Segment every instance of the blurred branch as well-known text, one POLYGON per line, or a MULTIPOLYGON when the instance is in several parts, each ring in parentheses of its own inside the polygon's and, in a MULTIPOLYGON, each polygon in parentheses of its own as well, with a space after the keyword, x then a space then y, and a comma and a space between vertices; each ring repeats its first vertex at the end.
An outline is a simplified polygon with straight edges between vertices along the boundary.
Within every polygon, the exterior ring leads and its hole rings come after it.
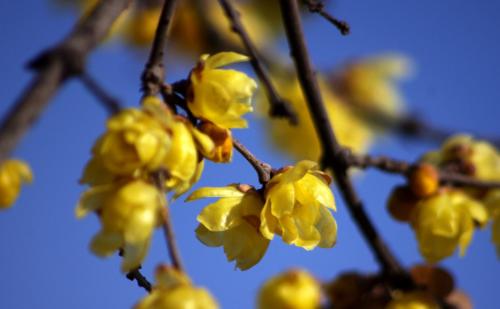
POLYGON ((92 93, 96 98, 108 112, 111 115, 118 113, 122 108, 120 104, 117 99, 110 95, 97 81, 85 71, 79 76, 80 80, 90 93, 92 93))
POLYGON ((138 286, 144 288, 147 292, 151 292, 152 290, 152 285, 145 276, 143 276, 139 269, 135 269, 137 270, 130 271, 126 276, 129 280, 133 281, 135 280, 136 281, 138 286))
POLYGON ((168 30, 177 0, 165 0, 156 30, 149 57, 141 77, 142 85, 142 90, 145 96, 155 95, 159 93, 165 78, 165 71, 163 63, 163 58, 168 35, 168 30))
POLYGON ((296 0, 280 0, 281 12, 291 53, 295 64, 299 80, 303 91, 320 140, 323 151, 323 165, 333 171, 341 193, 355 222, 373 251, 384 273, 398 278, 398 284, 405 285, 413 285, 412 281, 378 233, 364 209, 363 203, 358 196, 347 173, 348 167, 342 157, 343 149, 336 139, 320 94, 319 89, 306 46, 301 23, 298 4, 296 0))
POLYGON ((265 71, 263 62, 255 46, 251 40, 240 19, 240 14, 232 5, 229 0, 218 0, 231 24, 231 28, 241 39, 250 57, 251 64, 255 72, 263 84, 269 101, 271 106, 269 113, 271 117, 284 117, 289 119, 292 124, 297 124, 298 119, 290 104, 280 97, 277 91, 273 85, 271 79, 266 71, 265 71))
MULTIPOLYGON (((344 148, 342 156, 346 166, 364 169, 371 167, 378 169, 385 172, 404 175, 404 176, 408 176, 411 170, 418 167, 418 163, 413 164, 408 162, 391 158, 384 156, 375 156, 354 154, 348 149, 344 148)), ((444 184, 477 188, 488 189, 500 188, 500 182, 490 181, 483 181, 458 173, 441 170, 438 170, 440 182, 444 184)))
POLYGON ((270 165, 257 159, 246 147, 237 140, 233 138, 233 145, 244 158, 251 164, 258 174, 259 182, 264 185, 266 183, 271 179, 272 169, 270 165))
POLYGON ((348 35, 350 32, 350 27, 348 23, 344 21, 338 19, 333 16, 324 10, 324 4, 322 1, 308 0, 303 0, 303 1, 307 6, 310 12, 318 14, 324 18, 332 24, 339 30, 342 35, 348 35))
POLYGON ((28 130, 39 117, 51 99, 66 80, 83 72, 87 56, 106 36, 113 23, 126 8, 131 0, 110 0, 99 2, 88 16, 78 22, 67 37, 59 43, 43 52, 32 60, 27 67, 36 71, 36 75, 8 112, 0 125, 0 162, 9 157, 14 148, 28 130))

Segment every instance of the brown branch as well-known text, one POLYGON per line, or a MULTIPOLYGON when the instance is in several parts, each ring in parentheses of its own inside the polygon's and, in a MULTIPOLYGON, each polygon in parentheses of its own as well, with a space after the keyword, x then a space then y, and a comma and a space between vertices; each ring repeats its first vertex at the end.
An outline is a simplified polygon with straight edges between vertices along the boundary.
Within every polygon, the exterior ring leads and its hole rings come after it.
POLYGON ((240 15, 239 13, 228 0, 219 0, 219 2, 231 24, 231 30, 237 34, 241 39, 246 50, 250 56, 250 62, 255 72, 264 86, 270 105, 269 115, 272 117, 287 117, 292 124, 297 124, 298 120, 297 116, 290 104, 280 97, 277 91, 273 85, 270 77, 264 68, 264 65, 255 45, 251 40, 240 19, 240 15))
POLYGON ((113 23, 127 7, 131 0, 109 0, 99 2, 87 17, 77 23, 70 34, 58 44, 42 53, 29 63, 29 68, 36 71, 36 75, 31 82, 25 89, 8 112, 0 125, 0 162, 8 158, 17 144, 39 117, 51 99, 66 80, 84 71, 86 59, 89 54, 106 36, 113 23))
POLYGON ((411 280, 378 233, 364 209, 363 204, 356 192, 347 173, 347 167, 342 159, 342 148, 335 136, 320 94, 319 89, 306 46, 301 23, 298 4, 296 0, 280 0, 281 12, 292 57, 293 57, 299 79, 304 94, 323 149, 323 165, 331 169, 334 174, 341 193, 355 222, 374 253, 377 260, 385 274, 393 275, 401 280, 399 285, 413 285, 411 280))
POLYGON ((310 12, 318 14, 324 18, 338 29, 342 35, 348 35, 350 32, 350 27, 348 23, 344 21, 338 19, 333 16, 324 10, 324 3, 321 1, 307 0, 303 0, 303 1, 307 6, 310 12))
POLYGON ((142 90, 145 96, 155 95, 159 93, 165 78, 165 71, 163 63, 163 59, 168 33, 170 23, 177 0, 165 0, 156 31, 149 57, 141 77, 142 85, 142 90))
POLYGON ((139 269, 137 269, 130 271, 126 276, 129 280, 134 281, 136 281, 138 286, 144 288, 149 294, 152 290, 152 285, 145 276, 141 273, 139 269))
POLYGON ((271 179, 272 169, 270 165, 257 159, 246 147, 237 140, 233 138, 233 145, 238 151, 252 166, 258 174, 259 181, 261 184, 265 184, 271 179))
POLYGON ((83 72, 79 77, 81 81, 88 91, 93 94, 96 98, 108 112, 111 115, 118 113, 122 108, 122 107, 118 100, 109 94, 95 79, 86 72, 83 72))
MULTIPOLYGON (((384 156, 375 156, 354 154, 349 150, 344 148, 343 159, 348 167, 355 167, 363 169, 371 167, 381 170, 388 173, 400 174, 406 176, 408 176, 411 170, 420 164, 416 163, 413 164, 408 162, 391 158, 384 156)), ((441 170, 439 170, 439 179, 442 184, 464 187, 471 187, 485 189, 489 189, 500 188, 500 182, 490 181, 484 181, 465 175, 458 173, 441 170)))

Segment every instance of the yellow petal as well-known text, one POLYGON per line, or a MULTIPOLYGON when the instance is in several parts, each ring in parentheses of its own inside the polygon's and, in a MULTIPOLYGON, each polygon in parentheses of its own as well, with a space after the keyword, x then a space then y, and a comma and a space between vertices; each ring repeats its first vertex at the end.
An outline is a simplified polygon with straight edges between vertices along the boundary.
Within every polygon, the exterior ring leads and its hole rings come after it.
POLYGON ((102 207, 106 199, 113 190, 113 185, 103 185, 99 186, 93 187, 89 189, 82 194, 75 210, 76 218, 82 218, 89 213, 97 210, 102 207))
POLYGON ((223 245, 223 236, 224 232, 213 232, 209 230, 204 226, 201 224, 199 224, 195 232, 198 239, 199 240, 204 244, 211 247, 218 247, 223 245))
POLYGON ((320 210, 320 215, 319 220, 316 224, 316 227, 319 232, 321 236, 321 240, 317 246, 324 248, 329 248, 334 246, 336 242, 337 236, 337 226, 336 222, 331 213, 327 208, 321 207, 320 210))
POLYGON ((207 55, 202 56, 202 62, 204 59, 204 64, 206 68, 213 69, 231 64, 241 62, 248 61, 249 59, 247 56, 233 52, 220 52, 212 56, 208 57, 207 56, 207 55))
POLYGON ((109 232, 102 230, 94 236, 91 242, 90 247, 91 251, 98 256, 104 257, 109 256, 115 253, 122 246, 123 242, 123 237, 118 233, 109 232))
POLYGON ((242 218, 239 212, 240 210, 239 205, 241 201, 241 197, 234 198, 221 198, 216 202, 205 207, 197 217, 198 222, 204 225, 208 230, 216 232, 220 231, 224 231, 231 228, 235 225, 241 222, 242 218))
POLYGON ((198 189, 193 192, 187 197, 185 201, 191 201, 196 200, 201 198, 214 197, 240 197, 245 194, 239 190, 236 186, 228 186, 226 187, 205 187, 198 189))

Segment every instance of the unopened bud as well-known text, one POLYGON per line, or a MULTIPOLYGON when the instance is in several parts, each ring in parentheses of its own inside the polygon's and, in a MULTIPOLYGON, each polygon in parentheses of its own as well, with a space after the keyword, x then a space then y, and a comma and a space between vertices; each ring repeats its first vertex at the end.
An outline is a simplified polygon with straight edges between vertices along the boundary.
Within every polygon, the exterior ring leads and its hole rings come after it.
POLYGON ((414 194, 418 197, 427 197, 431 195, 436 192, 439 187, 439 175, 436 169, 430 164, 426 163, 422 163, 417 166, 410 171, 408 178, 410 187, 414 194))

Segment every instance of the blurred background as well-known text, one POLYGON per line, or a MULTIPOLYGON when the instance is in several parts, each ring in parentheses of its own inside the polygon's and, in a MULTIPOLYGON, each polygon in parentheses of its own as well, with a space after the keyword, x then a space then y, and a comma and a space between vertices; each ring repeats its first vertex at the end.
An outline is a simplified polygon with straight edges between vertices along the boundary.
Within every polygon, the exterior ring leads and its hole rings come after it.
MULTIPOLYGON (((75 79, 65 85, 17 149, 14 155, 30 162, 35 176, 34 184, 24 188, 15 206, 0 213, 0 308, 130 308, 146 293, 119 272, 120 257, 101 260, 89 252, 88 243, 99 226, 95 217, 79 221, 74 216, 75 205, 84 188, 77 183, 94 141, 103 131, 106 117, 105 109, 75 79)), ((414 62, 413 76, 399 85, 406 102, 406 110, 416 113, 434 125, 449 130, 499 136, 500 96, 500 44, 498 38, 500 26, 500 2, 492 0, 476 1, 345 1, 328 1, 327 9, 350 23, 352 33, 345 37, 319 16, 309 14, 305 21, 310 52, 317 68, 328 71, 356 58, 401 52, 414 62)), ((271 276, 292 267, 304 267, 324 281, 346 270, 377 272, 378 266, 339 197, 336 218, 339 227, 338 244, 332 249, 316 249, 310 252, 284 244, 278 237, 273 241, 261 262, 247 271, 234 270, 234 265, 227 262, 222 249, 206 247, 195 238, 196 216, 207 201, 185 204, 181 198, 171 206, 175 231, 186 268, 196 284, 207 287, 224 308, 253 308, 258 285, 271 276)), ((33 75, 25 69, 25 63, 43 49, 57 42, 69 32, 79 13, 50 0, 0 1, 1 48, 0 53, 0 112, 2 116, 27 85, 33 75)), ((496 308, 500 270, 489 228, 476 233, 465 257, 452 256, 442 263, 453 273, 458 287, 468 293, 477 308, 496 308)), ((403 178, 371 170, 356 177, 356 185, 376 226, 399 258, 407 267, 421 261, 414 236, 409 227, 390 218, 385 208, 387 196, 395 185, 403 182, 403 178)), ((111 38, 89 58, 89 72, 125 105, 136 106, 141 98, 139 79, 148 51, 131 48, 111 38)), ((258 185, 254 170, 235 153, 232 164, 207 163, 202 179, 194 186, 223 186, 234 181, 258 185)), ((267 138, 263 119, 250 115, 250 129, 234 131, 235 136, 242 141, 259 157, 275 166, 282 166, 294 160, 273 148, 267 138)), ((387 134, 377 140, 369 153, 384 154, 411 161, 438 145, 387 134)), ((155 265, 168 261, 162 233, 158 230, 142 272, 152 280, 155 265)), ((185 56, 170 54, 167 58, 167 80, 174 81, 186 77, 193 63, 185 56)), ((279 48, 287 54, 285 40, 278 38, 279 48)), ((253 74, 249 67, 239 66, 248 72, 253 74)))

